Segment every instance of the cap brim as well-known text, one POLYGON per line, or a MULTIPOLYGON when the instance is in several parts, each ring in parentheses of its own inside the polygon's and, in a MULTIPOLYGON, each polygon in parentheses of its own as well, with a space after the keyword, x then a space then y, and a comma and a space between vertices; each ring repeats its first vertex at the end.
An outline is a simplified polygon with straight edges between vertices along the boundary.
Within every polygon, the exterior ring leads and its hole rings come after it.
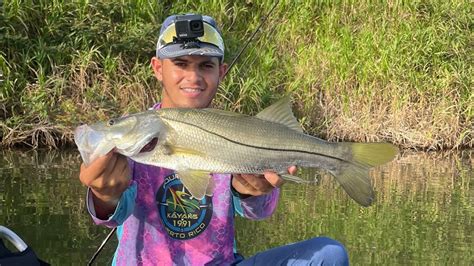
POLYGON ((201 43, 199 48, 192 48, 184 49, 181 44, 170 44, 163 47, 157 51, 157 57, 162 59, 166 59, 189 55, 207 56, 216 57, 223 57, 224 55, 222 51, 214 45, 205 43, 201 43))

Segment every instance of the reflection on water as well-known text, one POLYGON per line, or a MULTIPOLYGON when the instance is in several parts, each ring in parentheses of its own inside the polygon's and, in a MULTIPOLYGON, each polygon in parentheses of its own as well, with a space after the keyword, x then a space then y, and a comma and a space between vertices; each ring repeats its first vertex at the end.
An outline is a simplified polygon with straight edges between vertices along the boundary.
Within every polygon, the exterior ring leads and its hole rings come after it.
POLYGON ((26 242, 32 247, 40 258, 54 265, 85 265, 97 246, 102 240, 106 233, 106 229, 93 226, 85 211, 85 189, 80 183, 78 179, 80 160, 77 152, 64 152, 52 151, 46 152, 26 151, 0 151, 0 225, 4 225, 13 230, 26 242))
MULTIPOLYGON (((285 184, 278 210, 269 220, 256 222, 237 218, 237 241, 239 251, 247 256, 269 248, 322 235, 337 239, 347 247, 353 265, 379 264, 436 264, 473 265, 474 259, 472 254, 473 236, 473 208, 474 194, 471 183, 473 179, 474 151, 455 154, 406 154, 394 162, 372 171, 377 198, 373 206, 366 208, 360 207, 346 196, 340 187, 328 176, 322 175, 318 186, 285 184)), ((84 188, 78 181, 79 156, 75 151, 50 152, 0 151, 0 223, 14 230, 45 260, 55 265, 74 264, 85 264, 107 233, 109 229, 94 226, 85 211, 84 188)), ((110 264, 116 240, 110 243, 98 259, 99 265, 110 264)), ((303 169, 301 175, 314 176, 316 172, 303 169)))
POLYGON ((318 188, 289 184, 284 187, 283 195, 277 214, 267 221, 254 223, 240 219, 238 223, 243 229, 238 232, 238 245, 246 256, 265 249, 322 235, 329 236, 338 240, 347 246, 352 264, 360 265, 375 264, 379 265, 436 264, 473 265, 472 247, 473 191, 469 184, 473 181, 473 151, 458 155, 422 154, 405 155, 400 159, 372 171, 377 198, 373 206, 369 208, 360 207, 350 200, 331 178, 324 178, 318 188), (245 237, 259 231, 258 236, 249 241, 245 237))

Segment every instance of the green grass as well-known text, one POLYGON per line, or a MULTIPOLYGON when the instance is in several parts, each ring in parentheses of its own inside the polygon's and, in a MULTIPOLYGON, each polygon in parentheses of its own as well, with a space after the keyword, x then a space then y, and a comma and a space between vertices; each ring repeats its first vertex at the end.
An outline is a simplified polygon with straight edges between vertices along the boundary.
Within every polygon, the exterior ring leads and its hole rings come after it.
MULTIPOLYGON (((218 107, 253 115, 284 94, 292 94, 295 101, 295 112, 307 132, 334 141, 390 141, 402 147, 428 150, 474 148, 473 119, 474 115, 473 72, 472 5, 467 1, 388 1, 381 3, 346 1, 281 1, 260 32, 223 83, 214 104, 218 107)), ((142 110, 159 101, 160 87, 150 71, 149 60, 153 56, 160 24, 166 16, 174 13, 197 12, 211 15, 220 23, 226 43, 226 62, 231 61, 245 41, 271 7, 275 1, 133 1, 32 1, 6 0, 3 5, 0 21, 0 67, 4 76, 0 91, 0 137, 2 145, 51 145, 71 142, 71 128, 81 122, 88 122, 142 110)))

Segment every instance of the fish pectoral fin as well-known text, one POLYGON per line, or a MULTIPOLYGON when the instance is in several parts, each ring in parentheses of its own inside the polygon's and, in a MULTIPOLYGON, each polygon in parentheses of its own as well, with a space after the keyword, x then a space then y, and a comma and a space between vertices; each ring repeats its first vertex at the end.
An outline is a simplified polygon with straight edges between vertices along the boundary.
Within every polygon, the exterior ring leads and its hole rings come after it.
POLYGON ((317 180, 305 180, 297 176, 292 175, 283 173, 284 174, 279 174, 285 181, 289 181, 302 184, 310 184, 317 183, 317 180))
POLYGON ((287 127, 296 131, 303 133, 301 126, 295 117, 292 111, 291 106, 291 100, 290 96, 287 96, 268 107, 263 110, 256 115, 257 118, 268 121, 285 125, 287 127))
POLYGON ((200 200, 206 195, 208 195, 209 191, 209 187, 213 187, 213 182, 210 173, 206 171, 196 170, 185 170, 183 171, 177 171, 177 174, 183 184, 194 198, 200 200))
POLYGON ((168 155, 174 154, 175 155, 189 155, 200 156, 204 156, 204 154, 203 153, 196 150, 191 149, 177 146, 172 146, 174 145, 167 144, 166 147, 169 153, 168 155))
POLYGON ((173 151, 171 145, 168 144, 168 143, 164 143, 166 144, 161 145, 162 153, 165 155, 169 155, 173 154, 173 151))

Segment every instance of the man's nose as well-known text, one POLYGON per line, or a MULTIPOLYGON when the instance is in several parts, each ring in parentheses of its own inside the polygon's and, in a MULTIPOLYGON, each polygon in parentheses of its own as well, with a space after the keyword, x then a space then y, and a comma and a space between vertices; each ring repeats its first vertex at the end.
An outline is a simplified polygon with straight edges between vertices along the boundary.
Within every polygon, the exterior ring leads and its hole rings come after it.
POLYGON ((202 74, 199 68, 198 67, 194 68, 194 67, 188 70, 186 77, 188 81, 194 82, 198 82, 202 81, 202 74))

